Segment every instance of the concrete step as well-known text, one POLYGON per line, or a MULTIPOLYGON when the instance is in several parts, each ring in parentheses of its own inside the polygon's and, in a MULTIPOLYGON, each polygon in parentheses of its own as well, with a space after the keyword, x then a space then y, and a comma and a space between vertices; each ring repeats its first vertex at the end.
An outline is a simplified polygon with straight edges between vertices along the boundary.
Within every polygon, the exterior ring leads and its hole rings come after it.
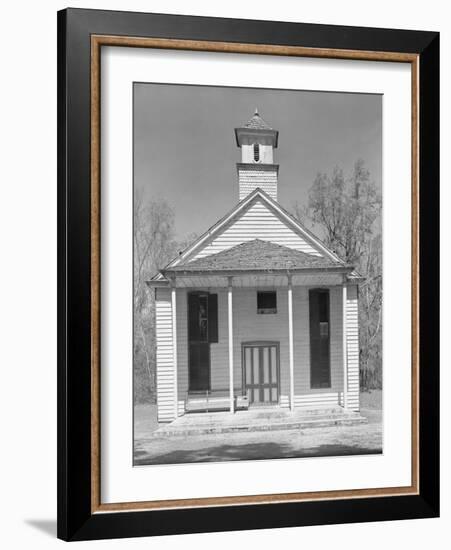
POLYGON ((250 422, 241 422, 230 424, 221 424, 221 422, 196 424, 195 422, 187 422, 177 425, 177 421, 161 428, 154 432, 153 437, 201 435, 206 434, 220 434, 244 432, 256 432, 286 430, 303 430, 307 429, 340 426, 347 426, 363 424, 367 424, 367 419, 356 413, 346 411, 335 414, 310 414, 299 416, 295 419, 276 419, 272 417, 270 422, 254 419, 250 422))
MULTIPOLYGON (((345 410, 338 406, 326 407, 322 406, 306 408, 299 407, 295 408, 296 413, 301 415, 306 418, 321 416, 337 415, 344 416, 342 415, 351 416, 357 414, 354 412, 345 410)), ((282 409, 276 410, 273 408, 268 408, 266 411, 263 407, 261 409, 249 408, 250 413, 254 415, 258 419, 268 418, 272 420, 278 418, 286 418, 290 414, 287 409, 282 409)))

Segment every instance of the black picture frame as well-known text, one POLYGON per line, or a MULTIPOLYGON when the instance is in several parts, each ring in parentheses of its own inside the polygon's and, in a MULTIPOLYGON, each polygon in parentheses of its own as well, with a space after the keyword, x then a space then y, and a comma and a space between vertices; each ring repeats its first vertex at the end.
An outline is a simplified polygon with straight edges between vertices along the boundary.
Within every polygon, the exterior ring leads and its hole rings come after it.
POLYGON ((439 33, 431 32, 199 17, 77 9, 69 9, 58 12, 58 537, 65 540, 79 540, 285 527, 293 526, 435 517, 439 515, 439 33), (419 332, 419 494, 412 495, 210 507, 92 513, 91 502, 91 316, 91 148, 90 88, 91 76, 91 35, 107 35, 294 46, 340 50, 411 53, 418 55, 419 63, 419 332))

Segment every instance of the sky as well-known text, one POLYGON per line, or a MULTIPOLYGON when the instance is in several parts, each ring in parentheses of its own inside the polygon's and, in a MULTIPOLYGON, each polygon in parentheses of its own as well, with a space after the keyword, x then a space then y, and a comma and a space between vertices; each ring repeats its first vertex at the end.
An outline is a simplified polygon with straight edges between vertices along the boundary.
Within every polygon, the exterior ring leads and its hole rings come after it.
POLYGON ((236 163, 240 161, 240 151, 236 144, 234 128, 244 125, 252 116, 256 108, 267 123, 279 132, 278 148, 274 152, 274 162, 279 165, 278 202, 287 209, 292 210, 295 202, 306 206, 308 199, 308 192, 318 172, 330 173, 335 166, 341 167, 347 175, 352 173, 353 166, 358 157, 363 159, 377 188, 382 188, 382 95, 366 94, 203 86, 143 83, 134 83, 134 186, 153 198, 165 200, 174 210, 176 238, 181 239, 192 233, 200 235, 231 209, 238 201, 238 185, 236 163))

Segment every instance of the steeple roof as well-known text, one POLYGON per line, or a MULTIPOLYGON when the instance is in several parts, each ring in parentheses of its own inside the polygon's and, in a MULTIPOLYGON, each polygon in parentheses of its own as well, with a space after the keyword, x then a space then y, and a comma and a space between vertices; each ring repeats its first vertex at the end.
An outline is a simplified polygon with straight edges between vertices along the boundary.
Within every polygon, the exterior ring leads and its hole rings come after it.
POLYGON ((278 131, 272 128, 260 115, 257 108, 251 119, 242 126, 235 129, 236 142, 238 147, 240 147, 244 144, 247 145, 255 143, 261 143, 266 145, 270 145, 277 149, 278 143, 278 131))
POLYGON ((258 130, 273 130, 259 114, 257 107, 254 114, 252 117, 243 127, 246 128, 258 130))

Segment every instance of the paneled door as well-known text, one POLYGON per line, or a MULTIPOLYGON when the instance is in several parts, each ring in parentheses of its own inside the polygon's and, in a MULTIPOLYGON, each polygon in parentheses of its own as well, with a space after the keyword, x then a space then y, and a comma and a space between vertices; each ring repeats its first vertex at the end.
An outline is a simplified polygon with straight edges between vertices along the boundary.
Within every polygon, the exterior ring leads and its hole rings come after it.
POLYGON ((277 342, 253 342, 243 344, 242 349, 243 373, 243 383, 251 405, 260 405, 277 404, 279 396, 279 346, 277 342))

